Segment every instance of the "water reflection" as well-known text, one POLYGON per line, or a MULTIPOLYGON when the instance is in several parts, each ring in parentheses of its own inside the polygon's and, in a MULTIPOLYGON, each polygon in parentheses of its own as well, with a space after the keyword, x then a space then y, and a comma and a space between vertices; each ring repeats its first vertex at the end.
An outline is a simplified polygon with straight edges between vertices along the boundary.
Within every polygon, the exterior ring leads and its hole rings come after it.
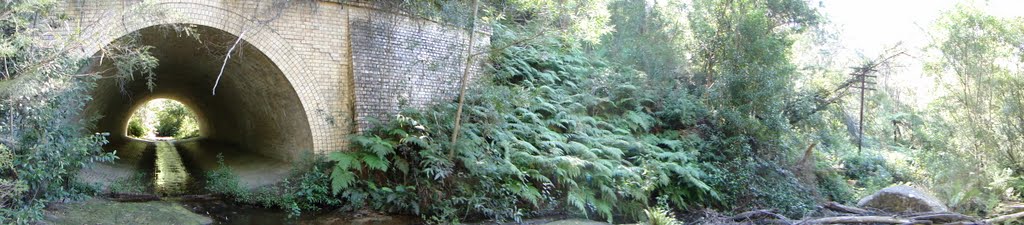
POLYGON ((175 195, 185 193, 187 185, 190 179, 189 173, 185 169, 180 155, 171 142, 167 141, 158 141, 156 144, 156 155, 155 188, 157 192, 166 195, 175 195))

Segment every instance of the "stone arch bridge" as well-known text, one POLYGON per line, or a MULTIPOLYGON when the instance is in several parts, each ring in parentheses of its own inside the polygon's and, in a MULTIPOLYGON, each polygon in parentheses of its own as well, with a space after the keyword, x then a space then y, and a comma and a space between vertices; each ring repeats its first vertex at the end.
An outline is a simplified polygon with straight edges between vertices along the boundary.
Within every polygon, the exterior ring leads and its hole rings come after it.
MULTIPOLYGON (((113 79, 102 79, 92 93, 93 100, 86 107, 86 115, 102 115, 93 129, 97 132, 111 132, 111 143, 126 141, 126 124, 135 108, 153 98, 168 98, 182 102, 198 115, 202 138, 231 143, 242 149, 290 162, 305 150, 320 153, 345 149, 348 134, 367 128, 369 118, 385 118, 397 112, 401 104, 414 107, 423 107, 438 101, 450 101, 457 95, 469 34, 465 28, 408 15, 384 8, 379 3, 339 1, 303 1, 255 0, 71 0, 61 7, 72 19, 62 32, 78 32, 81 54, 92 57, 91 72, 108 73, 117 69, 105 55, 119 43, 130 41, 153 47, 151 52, 159 61, 156 72, 156 88, 150 91, 141 78, 127 83, 113 79), (223 66, 223 72, 214 96, 212 89, 223 66), (225 64, 224 57, 232 46, 237 46, 225 64)), ((478 30, 475 49, 484 49, 489 43, 489 33, 478 30)), ((480 64, 471 67, 474 76, 480 72, 480 64)))

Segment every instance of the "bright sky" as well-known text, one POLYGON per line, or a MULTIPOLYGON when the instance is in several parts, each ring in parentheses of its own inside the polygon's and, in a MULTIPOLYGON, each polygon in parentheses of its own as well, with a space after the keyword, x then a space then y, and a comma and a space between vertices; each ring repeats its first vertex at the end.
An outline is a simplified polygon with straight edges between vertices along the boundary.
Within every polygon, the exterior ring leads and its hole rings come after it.
POLYGON ((914 58, 922 56, 921 49, 928 45, 929 39, 927 32, 942 12, 952 10, 958 2, 973 3, 981 9, 993 15, 1004 17, 1024 17, 1024 1, 1016 0, 965 1, 943 0, 820 0, 820 7, 838 31, 841 44, 844 48, 840 54, 840 62, 858 63, 861 54, 872 58, 899 42, 914 57, 905 57, 900 63, 906 66, 892 80, 905 85, 909 88, 916 90, 918 103, 925 103, 935 97, 928 94, 936 90, 930 85, 932 79, 922 76, 920 59, 914 58))

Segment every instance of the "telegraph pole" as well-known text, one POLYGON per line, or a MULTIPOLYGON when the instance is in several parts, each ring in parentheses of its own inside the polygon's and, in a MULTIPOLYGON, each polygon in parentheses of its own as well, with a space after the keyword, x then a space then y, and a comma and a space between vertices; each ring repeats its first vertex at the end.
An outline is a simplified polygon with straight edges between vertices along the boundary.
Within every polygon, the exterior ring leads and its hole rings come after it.
POLYGON ((868 75, 878 71, 870 67, 854 67, 855 72, 849 75, 855 76, 852 78, 861 85, 857 86, 851 86, 854 88, 860 89, 860 108, 858 133, 858 155, 861 153, 863 145, 864 112, 865 110, 865 92, 869 90, 876 90, 872 87, 877 83, 867 80, 876 78, 878 76, 872 75, 868 75))

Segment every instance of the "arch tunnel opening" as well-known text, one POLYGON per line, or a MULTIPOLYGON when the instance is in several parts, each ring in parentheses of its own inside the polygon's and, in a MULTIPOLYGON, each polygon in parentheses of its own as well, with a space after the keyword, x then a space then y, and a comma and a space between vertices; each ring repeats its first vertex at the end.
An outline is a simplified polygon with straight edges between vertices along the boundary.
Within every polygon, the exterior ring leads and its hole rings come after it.
POLYGON ((170 142, 193 177, 217 168, 217 155, 223 155, 224 162, 249 186, 262 186, 281 180, 286 176, 291 163, 307 152, 312 152, 312 136, 303 106, 290 81, 269 57, 242 38, 225 65, 224 56, 239 37, 214 27, 180 24, 191 28, 187 35, 166 26, 154 26, 141 29, 114 42, 128 41, 151 47, 150 53, 160 62, 155 69, 155 85, 151 90, 144 79, 127 80, 114 78, 115 64, 110 60, 102 60, 102 51, 86 69, 103 76, 91 93, 93 100, 86 105, 84 114, 98 118, 91 131, 110 133, 105 149, 115 151, 120 159, 112 165, 90 172, 101 182, 110 182, 141 171, 158 173, 156 148, 159 143, 130 137, 129 131, 132 115, 150 101, 160 99, 169 99, 179 103, 194 113, 198 133, 192 138, 170 142), (212 91, 223 64, 223 72, 214 96, 212 91))
POLYGON ((198 119, 192 110, 183 104, 172 99, 164 99, 160 98, 151 100, 143 104, 131 114, 126 130, 126 135, 132 138, 154 141, 163 140, 183 140, 198 137, 203 132, 199 128, 200 122, 205 122, 198 119))

